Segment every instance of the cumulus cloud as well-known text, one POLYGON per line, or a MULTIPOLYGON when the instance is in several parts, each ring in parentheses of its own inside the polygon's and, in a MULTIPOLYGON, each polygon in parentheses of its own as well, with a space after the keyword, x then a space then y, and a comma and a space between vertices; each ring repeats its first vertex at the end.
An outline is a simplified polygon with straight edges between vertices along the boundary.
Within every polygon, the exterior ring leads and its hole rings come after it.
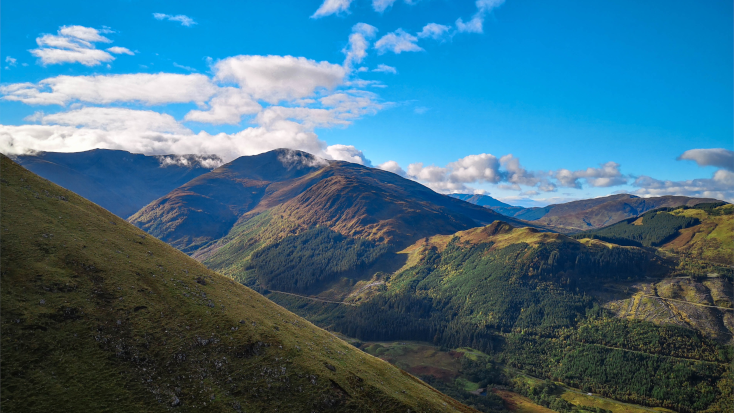
POLYGON ((108 104, 116 102, 136 102, 152 105, 193 102, 202 104, 217 92, 217 88, 206 75, 195 74, 183 75, 179 74, 163 73, 153 74, 139 73, 137 74, 78 76, 68 76, 64 75, 46 79, 36 83, 23 83, 0 86, 0 93, 4 95, 2 99, 34 105, 63 105, 75 101, 99 104, 108 104))
POLYGON ((349 125, 353 120, 362 116, 375 113, 384 106, 378 102, 375 94, 365 91, 351 90, 326 96, 313 103, 311 107, 298 107, 270 106, 260 112, 254 120, 257 124, 273 127, 283 121, 296 121, 310 129, 319 127, 324 128, 349 125))
POLYGON ((325 153, 329 156, 330 159, 350 162, 368 166, 371 166, 371 162, 365 157, 362 151, 351 145, 346 145, 338 144, 329 146, 325 149, 325 153))
POLYGON ((720 169, 713 174, 712 178, 708 179, 697 179, 682 181, 659 180, 648 176, 637 177, 632 186, 640 188, 633 193, 644 196, 679 195, 684 196, 713 198, 727 201, 728 202, 734 202, 734 172, 724 169, 720 169))
POLYGON ((394 32, 388 33, 377 41, 374 46, 380 55, 388 51, 398 54, 405 52, 414 52, 423 51, 424 49, 417 45, 418 38, 406 32, 402 29, 399 29, 394 32))
POLYGON ((406 171, 401 168, 399 164, 396 161, 390 160, 386 162, 378 165, 377 164, 377 168, 390 172, 394 173, 402 177, 406 177, 406 171))
POLYGON ((394 160, 378 166, 382 169, 393 171, 420 182, 439 192, 457 192, 474 191, 471 184, 494 184, 500 189, 519 191, 526 195, 557 191, 558 186, 581 188, 583 183, 597 187, 607 187, 626 184, 629 178, 619 172, 619 165, 613 162, 604 163, 600 168, 589 168, 579 171, 572 171, 564 169, 555 172, 529 171, 522 166, 518 158, 510 153, 499 158, 491 154, 483 153, 464 157, 443 167, 432 165, 426 166, 422 163, 414 163, 409 165, 406 173, 394 160))
POLYGON ((721 148, 716 148, 712 149, 692 149, 685 152, 676 159, 681 160, 690 160, 695 161, 700 167, 711 166, 726 169, 730 171, 734 171, 734 151, 721 148))
POLYGON ((193 19, 185 15, 170 15, 162 13, 153 13, 153 17, 157 20, 166 20, 180 23, 181 25, 186 27, 190 27, 197 24, 193 19))
POLYGON ((576 188, 581 188, 581 184, 580 180, 585 180, 590 186, 597 187, 608 187, 626 184, 629 178, 621 173, 619 169, 620 165, 614 162, 608 162, 600 165, 600 168, 588 168, 584 170, 572 171, 565 169, 560 169, 554 172, 553 176, 558 182, 560 186, 576 188))
POLYGON ((167 133, 150 131, 110 130, 59 125, 28 125, 16 126, 0 125, 0 152, 11 155, 41 151, 76 152, 98 148, 123 150, 151 155, 180 154, 216 154, 227 162, 244 155, 252 155, 283 147, 303 150, 327 158, 325 151, 327 145, 312 132, 295 122, 280 123, 277 129, 262 127, 251 127, 233 134, 185 133, 167 133))
POLYGON ((260 104, 253 100, 251 96, 238 88, 230 87, 226 87, 219 90, 208 104, 209 108, 206 110, 192 110, 186 114, 184 120, 213 124, 239 124, 243 115, 256 114, 260 112, 262 108, 260 104))
POLYGON ((353 26, 351 35, 349 37, 348 46, 342 50, 346 57, 343 65, 349 71, 355 64, 359 64, 366 57, 369 46, 369 39, 374 37, 378 30, 377 28, 365 23, 358 23, 353 26))
POLYGON ((384 64, 379 64, 376 68, 371 71, 376 72, 396 74, 397 74, 397 69, 394 67, 389 66, 384 64))
POLYGON ((41 115, 39 120, 43 123, 92 128, 107 131, 115 131, 142 132, 149 131, 187 134, 192 132, 180 124, 170 115, 148 110, 136 110, 121 108, 97 107, 88 107, 80 109, 48 115, 41 115))
POLYGON ((505 0, 477 0, 476 3, 477 10, 472 19, 465 23, 460 17, 456 22, 457 32, 475 33, 483 33, 483 24, 485 16, 494 9, 503 4, 505 0))
POLYGON ((7 65, 6 65, 5 69, 9 69, 11 67, 15 67, 17 64, 17 59, 14 58, 10 56, 6 56, 5 61, 7 65))
POLYGON ((450 28, 444 25, 434 23, 430 23, 425 25, 421 31, 416 35, 420 38, 427 38, 438 39, 442 38, 446 34, 447 34, 450 28))
POLYGON ((447 165, 450 170, 448 177, 449 181, 453 182, 468 183, 478 182, 479 183, 498 183, 502 178, 499 169, 500 164, 498 159, 494 155, 483 153, 485 154, 470 155, 460 159, 447 165))
POLYGON ((325 0, 321 5, 311 17, 312 18, 319 18, 335 14, 345 13, 349 13, 349 9, 352 2, 352 0, 325 0))
POLYGON ((256 99, 275 104, 282 100, 291 100, 308 97, 318 89, 330 90, 341 84, 346 74, 345 70, 342 66, 323 61, 319 62, 302 57, 282 56, 238 56, 224 59, 214 64, 215 79, 224 82, 233 82, 256 99))
POLYGON ((95 66, 105 62, 110 62, 116 58, 106 51, 97 49, 94 43, 111 43, 110 39, 101 35, 99 30, 93 28, 75 25, 76 26, 61 26, 56 35, 50 34, 44 34, 36 39, 39 48, 30 50, 31 54, 37 57, 42 65, 69 63, 79 63, 86 66, 95 66))

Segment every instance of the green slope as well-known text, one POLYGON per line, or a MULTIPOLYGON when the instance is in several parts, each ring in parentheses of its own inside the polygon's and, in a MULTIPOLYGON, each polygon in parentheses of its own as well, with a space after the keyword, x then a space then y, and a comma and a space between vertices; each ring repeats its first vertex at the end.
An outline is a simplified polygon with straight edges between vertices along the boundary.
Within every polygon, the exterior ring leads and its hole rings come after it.
POLYGON ((170 411, 294 411, 466 411, 470 410, 385 362, 369 356, 239 284, 206 269, 196 261, 88 201, 25 170, 5 157, 0 155, 1 242, 2 338, 0 402, 4 411, 170 411))
POLYGON ((317 323, 361 340, 421 340, 452 348, 467 346, 486 352, 511 367, 525 370, 533 375, 561 382, 580 389, 624 401, 651 406, 660 406, 686 412, 701 411, 721 411, 732 406, 731 379, 732 346, 723 344, 693 329, 615 318, 594 295, 604 284, 644 282, 649 277, 661 277, 675 271, 675 261, 661 258, 651 251, 635 247, 626 247, 588 239, 580 242, 560 234, 543 233, 527 228, 514 228, 499 221, 489 226, 460 232, 452 236, 437 236, 422 240, 404 251, 409 257, 403 270, 389 276, 363 300, 354 300, 355 306, 321 303, 275 293, 268 297, 317 323))

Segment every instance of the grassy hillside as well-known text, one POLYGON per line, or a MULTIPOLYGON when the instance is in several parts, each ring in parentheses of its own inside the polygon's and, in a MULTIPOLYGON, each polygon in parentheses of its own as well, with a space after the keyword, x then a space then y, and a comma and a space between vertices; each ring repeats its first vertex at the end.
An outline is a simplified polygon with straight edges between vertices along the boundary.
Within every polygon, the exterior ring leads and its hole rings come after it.
POLYGON ((732 347, 693 329, 617 318, 603 307, 595 292, 605 284, 630 284, 676 272, 675 261, 660 257, 650 250, 616 245, 597 240, 577 241, 561 234, 544 233, 528 228, 517 228, 498 222, 489 226, 460 232, 452 236, 436 236, 421 240, 403 252, 409 255, 403 270, 384 277, 364 301, 355 300, 353 306, 319 302, 278 294, 269 297, 320 324, 364 341, 395 340, 420 340, 451 348, 467 346, 486 352, 512 368, 524 370, 534 376, 561 382, 580 390, 646 406, 661 406, 680 411, 721 411, 731 407, 731 373, 732 347))
POLYGON ((210 171, 222 162, 217 156, 149 156, 117 150, 96 149, 77 153, 64 153, 44 152, 32 155, 21 155, 13 158, 27 169, 94 202, 122 218, 127 218, 149 203, 191 180, 210 171), (165 162, 165 157, 172 161, 175 157, 176 162, 165 162))
POLYGON ((244 287, 205 268, 196 261, 88 201, 25 170, 5 157, 0 155, 1 241, 2 341, 0 402, 4 411, 167 411, 174 407, 181 411, 439 411, 466 411, 470 410, 389 364, 364 353, 244 287))

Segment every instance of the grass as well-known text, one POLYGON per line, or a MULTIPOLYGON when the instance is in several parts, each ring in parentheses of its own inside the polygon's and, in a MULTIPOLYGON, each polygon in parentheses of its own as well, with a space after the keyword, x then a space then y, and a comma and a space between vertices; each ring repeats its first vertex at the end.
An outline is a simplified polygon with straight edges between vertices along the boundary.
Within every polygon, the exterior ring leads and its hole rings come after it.
POLYGON ((1 400, 3 411, 166 411, 175 406, 179 411, 407 411, 471 411, 412 376, 359 350, 230 279, 206 269, 202 264, 138 229, 96 205, 21 168, 1 155, 1 238, 1 400))
POLYGON ((519 394, 505 390, 494 389, 493 392, 502 398, 508 410, 517 413, 552 413, 552 410, 536 404, 528 398, 519 394))

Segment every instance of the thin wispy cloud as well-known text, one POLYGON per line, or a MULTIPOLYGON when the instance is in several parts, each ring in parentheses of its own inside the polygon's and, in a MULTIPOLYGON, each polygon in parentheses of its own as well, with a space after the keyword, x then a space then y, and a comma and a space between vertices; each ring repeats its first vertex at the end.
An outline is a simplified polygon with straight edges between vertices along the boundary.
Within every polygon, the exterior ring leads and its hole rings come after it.
POLYGON ((352 0, 325 0, 321 5, 311 17, 315 19, 327 16, 334 14, 349 13, 349 9, 352 2, 352 0))
POLYGON ((123 47, 116 46, 105 49, 109 52, 115 54, 121 54, 134 55, 135 53, 128 49, 124 47, 123 47))
POLYGON ((349 71, 354 65, 362 62, 367 55, 367 50, 370 44, 370 40, 374 37, 378 30, 377 28, 365 23, 358 23, 353 26, 350 36, 348 44, 342 51, 346 55, 344 63, 344 67, 349 71))
POLYGON ((390 51, 396 54, 399 54, 403 52, 414 52, 423 51, 424 49, 417 45, 418 38, 406 32, 402 29, 397 29, 396 31, 389 33, 378 40, 374 46, 378 51, 379 54, 383 54, 386 52, 390 51))
POLYGON ((372 70, 372 72, 387 73, 393 74, 397 74, 397 69, 394 67, 383 64, 379 64, 376 68, 372 70))
POLYGON ((372 6, 375 12, 382 13, 387 9, 390 8, 396 0, 372 0, 372 6))
POLYGON ((483 33, 483 25, 485 16, 491 12, 494 9, 502 5, 506 0, 477 0, 476 3, 477 11, 469 21, 465 22, 460 17, 456 22, 456 27, 458 32, 475 33, 483 33))
POLYGON ((426 38, 439 39, 446 35, 451 28, 448 26, 434 23, 430 23, 425 25, 421 31, 416 35, 420 38, 426 38))
POLYGON ((107 52, 118 53, 133 54, 125 47, 111 47, 106 51, 97 49, 96 43, 112 43, 110 39, 100 34, 112 32, 108 29, 99 30, 94 28, 79 26, 61 26, 56 34, 45 34, 35 39, 39 48, 30 50, 30 53, 37 57, 42 65, 48 65, 70 63, 79 63, 86 66, 97 66, 104 62, 111 62, 116 58, 107 52))
POLYGON ((153 13, 153 17, 157 20, 165 20, 179 23, 183 26, 190 27, 198 23, 193 19, 185 15, 170 15, 162 13, 153 13))

